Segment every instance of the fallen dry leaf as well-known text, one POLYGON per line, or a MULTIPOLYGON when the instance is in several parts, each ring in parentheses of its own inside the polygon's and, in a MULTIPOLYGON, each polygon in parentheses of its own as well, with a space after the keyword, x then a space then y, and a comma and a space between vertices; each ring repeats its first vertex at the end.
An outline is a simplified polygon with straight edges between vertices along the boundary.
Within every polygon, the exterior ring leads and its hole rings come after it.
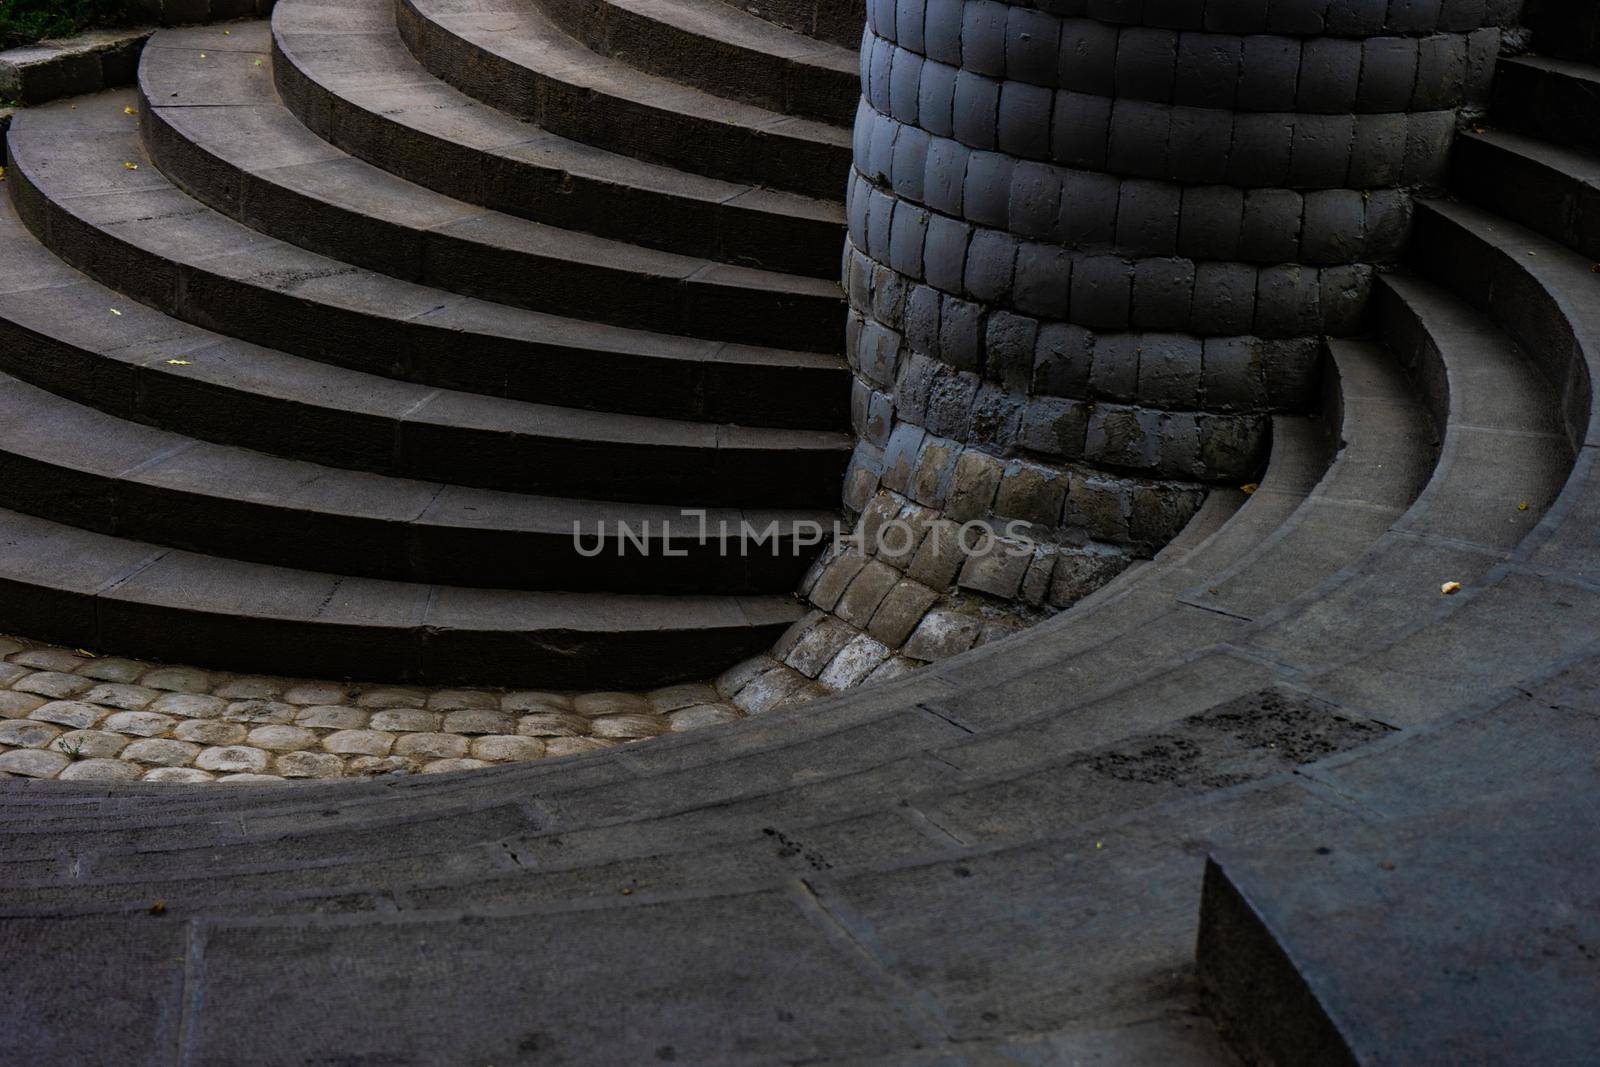
POLYGON ((1461 584, 1456 581, 1447 581, 1441 585, 1441 593, 1444 595, 1453 595, 1461 589, 1461 584))

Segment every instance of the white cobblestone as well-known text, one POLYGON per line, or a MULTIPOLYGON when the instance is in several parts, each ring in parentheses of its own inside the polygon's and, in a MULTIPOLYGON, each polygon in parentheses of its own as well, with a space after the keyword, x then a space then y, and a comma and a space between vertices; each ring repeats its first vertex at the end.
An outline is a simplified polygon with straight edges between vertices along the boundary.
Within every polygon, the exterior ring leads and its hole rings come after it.
POLYGON ((329 752, 345 755, 383 756, 389 754, 395 741, 395 734, 369 730, 344 730, 332 734, 324 738, 322 742, 324 749, 329 752))
POLYGON ((137 765, 120 759, 101 758, 72 761, 56 775, 61 780, 86 781, 127 781, 140 779, 144 771, 137 765))
POLYGON ((41 706, 29 714, 29 719, 65 726, 72 729, 83 729, 92 726, 107 715, 106 709, 92 704, 73 701, 52 701, 41 706))
POLYGON ((179 740, 159 738, 148 738, 130 743, 121 755, 122 759, 135 763, 156 766, 184 766, 193 762, 202 750, 200 745, 179 740))
POLYGON ((271 764, 268 754, 262 750, 239 745, 209 748, 200 752, 194 763, 200 769, 225 773, 256 773, 264 770, 271 764))
POLYGON ((302 727, 280 724, 271 724, 250 729, 246 742, 253 746, 277 752, 289 752, 310 748, 317 744, 317 735, 312 731, 302 727))
POLYGON ((35 778, 52 778, 71 762, 66 755, 41 748, 18 748, 0 754, 0 772, 35 778))
POLYGON ((110 715, 102 723, 102 728, 120 733, 146 737, 160 736, 168 732, 176 722, 173 717, 151 712, 118 712, 110 715))

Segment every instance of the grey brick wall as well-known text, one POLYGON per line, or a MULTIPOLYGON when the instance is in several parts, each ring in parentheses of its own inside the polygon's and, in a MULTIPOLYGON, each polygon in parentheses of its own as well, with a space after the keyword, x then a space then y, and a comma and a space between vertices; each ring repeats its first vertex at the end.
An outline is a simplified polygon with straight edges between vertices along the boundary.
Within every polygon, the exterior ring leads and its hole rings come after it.
POLYGON ((861 509, 914 442, 932 438, 1009 461, 1082 465, 1118 477, 1175 480, 1173 484, 1247 480, 1259 469, 1270 414, 1311 404, 1324 337, 1360 332, 1374 272, 1398 258, 1409 232, 1413 191, 1442 179, 1459 112, 1483 102, 1502 30, 1520 5, 1512 0, 1117 0, 867 0, 843 274, 851 302, 849 342, 859 447, 846 502, 861 509))

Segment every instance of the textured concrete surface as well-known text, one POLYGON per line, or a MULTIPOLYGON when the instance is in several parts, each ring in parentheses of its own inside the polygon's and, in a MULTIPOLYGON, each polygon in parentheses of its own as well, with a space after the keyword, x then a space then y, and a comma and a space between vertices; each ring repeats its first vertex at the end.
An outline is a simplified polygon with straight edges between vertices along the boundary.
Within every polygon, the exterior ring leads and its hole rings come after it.
MULTIPOLYGON (((719 679, 733 706, 770 709, 737 721, 557 757, 557 735, 496 728, 513 710, 499 697, 417 692, 356 709, 366 720, 234 722, 272 707, 352 709, 230 691, 221 716, 187 718, 247 729, 245 751, 201 746, 216 775, 301 753, 389 760, 405 737, 504 766, 299 784, 0 780, 0 1026, 27 1062, 1228 1063, 1569 1059, 1574 1039, 1595 1031, 1586 834, 1569 826, 1594 790, 1597 444, 1591 382, 1600 353, 1578 133, 1554 138, 1514 105, 1490 113, 1458 200, 1396 194, 1438 180, 1457 106, 1479 108, 1507 4, 1054 4, 1050 11, 983 3, 870 5, 844 350, 859 384, 846 409, 862 442, 846 478, 846 504, 865 529, 927 519, 917 544, 831 557, 805 584, 809 615, 763 668, 719 679), (949 551, 947 525, 1019 517, 1061 535, 1046 568, 949 551), (1069 608, 1007 636, 927 593, 1069 608), (1095 543, 1138 558, 1103 585, 1061 563, 1095 543), (898 658, 927 666, 854 687, 898 658)), ((519 3, 379 5, 283 0, 271 52, 242 48, 244 76, 270 63, 286 109, 320 140, 422 188, 523 221, 563 226, 556 195, 506 211, 519 182, 584 159, 571 187, 598 197, 611 146, 637 139, 650 167, 618 162, 617 204, 695 200, 764 143, 789 191, 752 202, 772 234, 846 144, 794 100, 775 72, 820 67, 818 98, 835 101, 837 62, 811 61, 846 7, 664 5, 662 36, 717 73, 676 69, 666 49, 629 68, 633 0, 616 14, 519 3), (760 99, 739 92, 738 56, 762 79, 760 99)), ((129 114, 69 110, 32 151, 6 260, 48 270, 52 249, 101 279, 64 296, 14 270, 4 297, 7 370, 28 387, 126 423, 347 471, 396 450, 350 448, 364 396, 381 412, 410 409, 385 390, 427 382, 358 337, 289 354, 224 340, 173 351, 191 330, 250 329, 245 296, 290 293, 297 308, 331 306, 359 274, 376 322, 408 309, 382 272, 248 275, 241 247, 337 257, 304 247, 349 204, 285 214, 294 178, 177 114, 162 163, 96 153, 136 146, 129 114), (336 351, 366 352, 359 379, 314 377, 336 351), (106 319, 141 319, 137 344, 104 344, 106 319), (97 284, 144 285, 139 302, 104 302, 97 284)), ((141 512, 43 476, 17 483, 2 599, 55 628, 84 624, 83 598, 132 636, 176 590, 217 598, 220 582, 148 561, 120 525, 141 512), (78 534, 113 538, 118 552, 85 555, 78 534)), ((8 664, 6 728, 27 742, 0 756, 36 770, 184 758, 150 678, 94 679, 76 659, 8 664), (50 752, 49 741, 116 718, 115 756, 50 752)), ((1529 15, 1580 66, 1593 60, 1590 5, 1545 4, 1529 15)), ((391 603, 350 579, 307 595, 312 618, 364 619, 391 603)), ((15 434, 0 442, 10 469, 106 471, 15 434)), ((536 642, 460 642, 439 663, 526 666, 536 642)), ((634 727, 663 717, 568 693, 572 718, 634 727)), ((363 216, 396 225, 397 239, 421 230, 415 189, 363 216)), ((193 89, 229 99, 248 86, 184 56, 193 89)), ((427 440, 401 457, 462 472, 469 449, 427 440)), ((459 400, 442 422, 488 437, 506 424, 459 400)), ((390 646, 272 645, 347 664, 390 646)), ((169 648, 204 648, 206 630, 159 616, 169 648)), ((1529 91, 1571 100, 1582 77, 1529 91)), ((481 307, 451 320, 486 338, 481 307)), ((490 396, 436 376, 426 387, 490 396)))

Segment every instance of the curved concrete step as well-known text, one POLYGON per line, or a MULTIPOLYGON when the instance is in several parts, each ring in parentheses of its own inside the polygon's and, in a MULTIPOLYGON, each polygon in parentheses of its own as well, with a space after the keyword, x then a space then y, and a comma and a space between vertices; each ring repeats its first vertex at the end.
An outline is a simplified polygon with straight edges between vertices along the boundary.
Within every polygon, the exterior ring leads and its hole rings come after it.
POLYGON ((713 511, 702 517, 676 508, 526 496, 357 473, 204 442, 116 418, 0 374, 0 506, 102 533, 242 560, 370 578, 509 589, 718 594, 786 593, 794 588, 834 516, 827 513, 713 511), (773 522, 776 544, 750 542, 773 522))
MULTIPOLYGON (((1187 551, 1165 553, 1143 573, 1158 576, 1181 564, 1189 568, 1189 577, 1175 579, 1178 588, 1190 583, 1209 565, 1224 566, 1237 558, 1293 510, 1314 486, 1328 460, 1324 429, 1314 420, 1281 418, 1263 488, 1246 500, 1220 528, 1202 535, 1198 530, 1184 533, 1197 535, 1197 543, 1187 551)), ((425 795, 496 792, 483 778, 455 778, 455 785, 442 788, 439 779, 421 781, 414 779, 369 786, 350 782, 349 791, 341 794, 340 812, 367 808, 355 798, 361 793, 376 793, 369 807, 380 811, 397 791, 407 797, 408 810, 415 811, 425 795)), ((837 721, 807 719, 799 722, 784 722, 775 729, 764 729, 761 722, 746 723, 732 738, 737 753, 767 746, 785 747, 828 736, 844 727, 837 721)), ((948 684, 925 671, 906 685, 886 694, 886 708, 899 708, 923 695, 948 691, 948 684)), ((230 810, 240 803, 232 794, 211 793, 195 809, 203 813, 230 810)), ((831 769, 848 771, 864 753, 863 745, 850 745, 848 760, 841 752, 823 760, 831 769)), ((270 802, 262 811, 297 807, 289 798, 269 794, 261 800, 270 802)), ((1081 624, 1088 613, 1079 606, 1066 616, 1081 624)), ((858 699, 851 704, 870 718, 875 713, 858 699)), ((534 774, 549 768, 531 764, 522 770, 534 774)))
POLYGON ((193 68, 214 63, 189 50, 157 46, 147 50, 139 71, 145 148, 164 173, 194 198, 252 228, 322 254, 395 277, 514 306, 736 342, 826 345, 843 302, 837 283, 721 264, 548 226, 456 201, 352 158, 315 136, 281 106, 267 77, 243 75, 212 94, 193 68), (182 106, 165 106, 162 86, 185 84, 182 106), (596 291, 609 298, 597 308, 596 291))
POLYGON ((203 556, 95 533, 12 512, 0 512, 1 625, 62 642, 120 648, 154 659, 183 657, 201 663, 272 672, 314 671, 336 676, 358 662, 378 676, 448 683, 573 686, 603 670, 624 685, 655 685, 698 676, 764 647, 802 612, 790 598, 663 597, 468 589, 335 576, 203 556))
POLYGON ((1513 132, 1486 130, 1460 133, 1453 149, 1451 188, 1461 197, 1533 229, 1593 259, 1600 259, 1600 158, 1513 132))
POLYGON ((1419 202, 1410 260, 1417 271, 1485 311, 1490 319, 1523 348, 1558 394, 1559 408, 1570 441, 1576 447, 1600 442, 1590 384, 1590 370, 1600 365, 1600 279, 1591 260, 1533 231, 1480 208, 1448 199, 1419 202))
MULTIPOLYGON (((659 851, 668 835, 686 834, 701 821, 692 814, 699 810, 721 825, 737 814, 729 805, 738 798, 745 820, 759 812, 776 811, 783 795, 792 794, 796 786, 752 790, 745 761, 736 758, 730 763, 703 759, 679 763, 677 772, 660 781, 614 790, 601 786, 599 791, 623 794, 578 808, 564 803, 561 810, 575 817, 586 811, 577 824, 565 819, 561 828, 570 848, 577 843, 572 834, 584 826, 623 825, 647 816, 667 822, 643 837, 631 837, 659 851), (661 794, 675 779, 686 783, 692 778, 699 784, 670 803, 661 794), (683 813, 678 830, 668 830, 674 803, 683 813)), ((884 770, 905 789, 923 778, 927 768, 916 759, 898 760, 897 754, 908 746, 911 736, 921 733, 920 747, 941 736, 952 744, 964 736, 961 727, 951 727, 944 712, 936 720, 914 710, 877 722, 869 719, 852 727, 835 721, 827 732, 805 739, 782 733, 770 742, 784 747, 784 756, 827 768, 833 782, 808 781, 805 788, 825 793, 829 807, 858 803, 875 804, 881 796, 871 784, 871 776, 884 770), (839 777, 858 767, 866 780, 861 787, 847 790, 839 777)), ((1414 404, 1392 412, 1387 409, 1396 395, 1381 396, 1381 383, 1404 390, 1403 384, 1389 377, 1352 392, 1346 404, 1346 435, 1351 441, 1328 478, 1333 487, 1322 491, 1331 500, 1349 496, 1383 466, 1379 455, 1396 442, 1385 421, 1395 416, 1415 422, 1421 414, 1414 404)), ((1160 674, 1167 656, 1179 663, 1192 649, 1151 646, 1145 672, 1160 674)), ((171 877, 181 872, 186 863, 176 849, 162 848, 161 870, 171 877)), ((232 858, 212 856, 205 861, 213 871, 216 864, 248 864, 248 855, 236 852, 232 858)), ((1353 352, 1340 356, 1354 382, 1362 356, 1353 352)), ((964 793, 977 787, 971 780, 964 785, 940 784, 939 791, 964 793)), ((988 722, 973 722, 967 728, 981 733, 997 724, 991 715, 988 722)), ((1404 487, 1408 474, 1398 468, 1390 476, 1395 485, 1404 487)), ((1179 603, 1172 608, 1192 620, 1196 614, 1179 603)), ((1062 627, 1054 627, 1055 646, 1059 650, 1062 627)), ((1042 757, 1054 760, 1062 757, 1059 749, 1042 757)), ((1189 626, 1190 638, 1203 627, 1189 626)), ((114 874, 109 866, 102 871, 108 879, 114 874)), ((1258 493, 1265 499, 1278 489, 1258 493)), ((1004 768, 990 768, 1004 776, 1004 768)), ((124 866, 122 877, 132 872, 124 866)))
POLYGON ((750 15, 797 33, 853 50, 859 47, 866 13, 864 0, 724 0, 731 6, 750 15))
POLYGON ((621 62, 597 56, 572 39, 529 4, 499 0, 399 0, 395 13, 401 36, 422 65, 438 77, 477 98, 561 136, 714 177, 736 178, 831 200, 842 200, 851 158, 849 130, 736 102, 641 72, 621 62))
POLYGON ((788 32, 769 22, 715 0, 602 0, 596 4, 575 0, 538 0, 538 8, 553 22, 596 53, 617 59, 645 72, 770 110, 809 117, 843 126, 851 124, 860 92, 857 50, 788 32))
POLYGON ((284 103, 303 124, 338 147, 386 171, 455 198, 520 217, 691 255, 835 279, 844 229, 842 204, 748 184, 744 177, 711 178, 615 153, 541 130, 462 93, 425 71, 399 39, 389 0, 351 0, 337 4, 287 0, 274 10, 271 70, 284 103))
POLYGON ((8 203, 0 204, 0 243, 10 275, 0 299, 0 369, 42 389, 132 421, 153 424, 180 434, 335 467, 452 484, 595 499, 631 499, 675 505, 832 507, 850 450, 848 435, 784 429, 754 429, 553 407, 393 381, 237 341, 169 318, 85 278, 50 254, 17 222, 8 203))
POLYGON ((1585 63, 1542 56, 1503 57, 1498 63, 1493 89, 1491 114, 1495 124, 1588 151, 1600 151, 1600 68, 1585 63))
MULTIPOLYGON (((267 237, 190 199, 147 163, 127 170, 125 155, 141 159, 127 129, 88 137, 54 126, 82 114, 64 109, 30 111, 11 131, 12 199, 36 236, 70 264, 167 314, 223 333, 369 373, 436 386, 584 408, 743 424, 835 428, 846 401, 846 369, 837 356, 751 348, 651 334, 505 307, 376 274, 267 237)), ((117 96, 95 98, 95 106, 122 115, 117 96)), ((817 333, 839 333, 833 315, 826 315, 827 329, 817 333)))
MULTIPOLYGON (((110 257, 109 243, 124 257, 141 256, 140 273, 162 281, 203 259, 228 264, 227 253, 247 253, 255 275, 279 279, 279 287, 309 278, 337 278, 344 293, 369 293, 399 314, 416 316, 463 303, 466 321, 455 324, 457 335, 469 331, 481 305, 486 327, 497 313, 534 330, 547 322, 520 317, 509 307, 452 299, 450 293, 374 274, 267 237, 192 200, 145 161, 136 129, 95 129, 69 105, 53 105, 19 115, 8 137, 18 183, 12 195, 42 218, 45 201, 58 221, 58 250, 65 258, 110 257), (166 223, 156 235, 138 224, 158 217, 166 223), (68 247, 69 234, 88 247, 68 247)), ((636 271, 615 271, 599 248, 586 269, 578 258, 563 259, 570 248, 601 239, 519 223, 532 228, 533 245, 496 262, 501 273, 550 255, 564 264, 556 271, 529 271, 524 302, 543 312, 587 314, 630 327, 730 340, 729 333, 753 343, 783 342, 786 347, 829 353, 840 346, 843 298, 836 284, 788 275, 778 276, 633 249, 654 262, 636 271), (786 289, 755 309, 744 307, 745 295, 722 280, 755 277, 778 279, 786 289), (593 302, 595 290, 614 289, 616 303, 593 302), (765 315, 765 322, 749 317, 752 309, 765 315)), ((78 107, 103 116, 121 116, 137 99, 120 91, 82 99, 78 107)), ((325 333, 332 331, 336 303, 331 308, 299 307, 295 319, 325 333)), ((447 270, 461 288, 499 290, 509 283, 474 284, 467 273, 476 258, 469 255, 447 270)), ((454 243, 453 259, 466 247, 438 233, 429 250, 438 255, 454 243)), ((225 308, 206 308, 217 320, 226 318, 225 308)), ((502 233, 507 248, 516 246, 509 233, 502 233)))

